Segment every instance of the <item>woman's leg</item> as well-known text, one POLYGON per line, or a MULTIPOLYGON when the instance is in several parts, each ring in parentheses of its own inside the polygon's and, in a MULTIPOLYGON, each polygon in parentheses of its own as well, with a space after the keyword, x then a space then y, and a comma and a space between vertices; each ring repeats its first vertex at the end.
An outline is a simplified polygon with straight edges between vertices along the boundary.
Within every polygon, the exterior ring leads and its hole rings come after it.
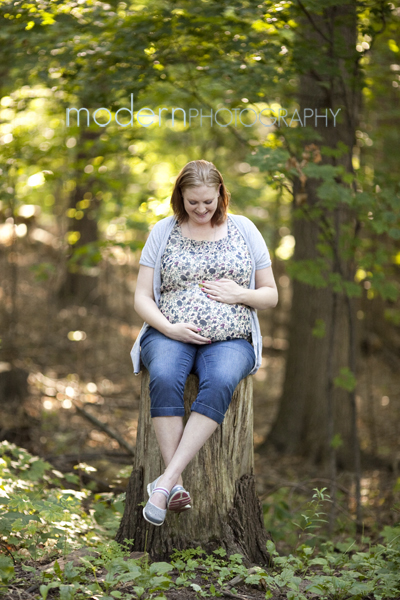
MULTIPOLYGON (((249 374, 255 364, 255 357, 254 350, 250 343, 244 340, 231 340, 223 342, 216 342, 210 345, 200 346, 197 350, 194 371, 199 376, 199 393, 192 407, 192 412, 184 430, 180 443, 172 459, 168 465, 158 484, 169 489, 174 485, 184 469, 223 420, 230 403, 234 391, 238 383, 249 374)), ((166 498, 160 493, 155 493, 151 502, 160 508, 166 508, 166 498)))
MULTIPOLYGON (((145 335, 141 344, 141 358, 150 375, 150 386, 151 414, 157 439, 165 465, 168 466, 177 449, 183 433, 183 418, 184 412, 183 394, 186 380, 193 366, 196 352, 196 348, 192 345, 170 339, 154 328, 149 328, 145 335)), ((179 474, 177 482, 182 485, 182 479, 179 474)))
MULTIPOLYGON (((159 479, 158 485, 169 490, 177 483, 184 469, 201 448, 218 426, 219 423, 208 417, 198 413, 192 412, 187 422, 181 439, 177 449, 160 480, 159 479)), ((151 502, 160 508, 165 509, 167 502, 166 497, 162 494, 157 492, 151 497, 151 502)))
MULTIPOLYGON (((158 442, 163 458, 165 466, 168 467, 180 443, 184 429, 183 424, 183 417, 175 416, 169 416, 165 417, 153 417, 152 421, 158 442)), ((177 484, 181 485, 183 484, 181 475, 180 474, 176 482, 177 484)))
POLYGON ((201 347, 197 353, 194 371, 199 376, 199 391, 196 399, 190 410, 200 413, 213 419, 219 423, 223 421, 230 404, 235 389, 241 380, 247 376, 253 368, 256 360, 254 349, 252 345, 244 339, 234 339, 216 342, 208 346, 201 347))

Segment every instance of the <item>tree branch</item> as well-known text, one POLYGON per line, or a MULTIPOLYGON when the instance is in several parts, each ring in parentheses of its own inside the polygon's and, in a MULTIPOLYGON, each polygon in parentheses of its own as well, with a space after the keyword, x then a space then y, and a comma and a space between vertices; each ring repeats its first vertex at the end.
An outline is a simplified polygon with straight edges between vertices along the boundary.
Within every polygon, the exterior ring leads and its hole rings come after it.
POLYGON ((136 450, 126 442, 120 435, 109 428, 108 425, 99 420, 84 409, 79 406, 74 402, 73 403, 77 411, 77 412, 93 424, 97 428, 103 431, 110 437, 116 440, 121 447, 125 448, 130 455, 134 456, 136 450))
POLYGON ((300 0, 297 0, 298 4, 305 15, 310 22, 316 32, 326 41, 330 44, 331 44, 331 40, 318 28, 311 16, 300 0))

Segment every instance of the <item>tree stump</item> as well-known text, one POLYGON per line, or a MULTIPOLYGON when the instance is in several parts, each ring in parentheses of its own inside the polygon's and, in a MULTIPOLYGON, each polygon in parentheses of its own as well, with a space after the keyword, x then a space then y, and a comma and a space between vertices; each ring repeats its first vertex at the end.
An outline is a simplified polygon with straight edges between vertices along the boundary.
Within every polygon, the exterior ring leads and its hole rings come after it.
MULTIPOLYGON (((238 384, 223 422, 216 430, 183 472, 184 485, 190 492, 192 499, 192 509, 177 515, 169 511, 162 527, 156 527, 146 522, 142 514, 142 502, 147 502, 146 486, 163 472, 165 468, 150 417, 149 372, 143 367, 142 373, 141 400, 134 467, 127 487, 125 511, 116 538, 121 544, 126 539, 133 540, 132 551, 147 551, 154 560, 166 560, 174 549, 180 550, 200 546, 208 552, 221 546, 225 548, 228 554, 239 553, 243 555, 247 563, 270 564, 270 558, 266 548, 266 541, 271 538, 264 529, 262 509, 255 491, 253 437, 252 377, 248 376, 238 384)), ((190 406, 197 396, 198 380, 197 375, 191 374, 187 380, 184 395, 186 421, 190 413, 190 406)))

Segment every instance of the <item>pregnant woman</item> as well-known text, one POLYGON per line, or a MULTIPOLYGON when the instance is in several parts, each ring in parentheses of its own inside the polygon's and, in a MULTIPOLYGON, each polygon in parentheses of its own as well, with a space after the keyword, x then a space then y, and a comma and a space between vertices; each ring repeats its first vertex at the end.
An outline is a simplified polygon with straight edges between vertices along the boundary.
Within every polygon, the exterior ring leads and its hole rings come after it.
POLYGON ((135 296, 135 309, 145 322, 132 349, 131 354, 135 374, 140 373, 140 360, 150 373, 151 417, 166 469, 158 478, 146 487, 150 497, 143 511, 144 518, 156 526, 162 525, 168 509, 177 512, 190 509, 191 495, 184 489, 181 473, 223 420, 237 385, 245 377, 256 372, 261 365, 262 341, 256 310, 277 306, 278 296, 268 249, 261 234, 252 222, 244 216, 228 214, 229 195, 220 173, 212 163, 204 160, 196 160, 189 163, 179 172, 170 201, 175 215, 161 220, 153 228, 142 252, 135 296), (199 377, 198 395, 191 407, 191 414, 184 428, 183 424, 184 408, 183 395, 186 379, 191 372, 199 377))

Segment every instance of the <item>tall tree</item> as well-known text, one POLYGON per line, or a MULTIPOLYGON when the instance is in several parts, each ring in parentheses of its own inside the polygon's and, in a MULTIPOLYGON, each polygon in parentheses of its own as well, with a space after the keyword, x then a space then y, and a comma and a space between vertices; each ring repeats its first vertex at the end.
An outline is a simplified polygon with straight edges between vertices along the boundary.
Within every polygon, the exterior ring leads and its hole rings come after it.
POLYGON ((321 3, 317 8, 313 3, 297 1, 297 27, 292 49, 294 58, 299 70, 298 101, 301 115, 331 115, 325 120, 319 116, 314 131, 299 139, 288 135, 293 154, 289 163, 301 173, 301 161, 322 161, 322 165, 342 166, 342 177, 336 177, 337 182, 343 185, 343 199, 325 202, 323 193, 318 189, 323 180, 303 174, 293 178, 293 230, 296 243, 293 261, 293 295, 285 380, 277 417, 267 442, 273 444, 279 451, 300 454, 315 463, 327 461, 332 444, 337 444, 339 461, 342 467, 356 467, 358 460, 354 388, 349 392, 343 387, 334 385, 334 379, 344 367, 355 376, 356 360, 354 301, 345 294, 338 293, 333 284, 335 276, 349 283, 354 282, 356 268, 349 235, 353 230, 353 237, 359 233, 360 223, 355 213, 349 210, 345 189, 351 180, 345 174, 353 174, 352 155, 360 120, 361 92, 364 82, 364 75, 360 64, 361 54, 357 46, 360 28, 357 2, 321 3), (303 262, 303 267, 323 257, 321 246, 327 233, 331 235, 331 285, 320 288, 306 284, 307 277, 296 277, 296 263, 303 262), (332 114, 338 114, 338 108, 341 114, 335 119, 332 114), (318 149, 323 148, 322 158, 318 149))

